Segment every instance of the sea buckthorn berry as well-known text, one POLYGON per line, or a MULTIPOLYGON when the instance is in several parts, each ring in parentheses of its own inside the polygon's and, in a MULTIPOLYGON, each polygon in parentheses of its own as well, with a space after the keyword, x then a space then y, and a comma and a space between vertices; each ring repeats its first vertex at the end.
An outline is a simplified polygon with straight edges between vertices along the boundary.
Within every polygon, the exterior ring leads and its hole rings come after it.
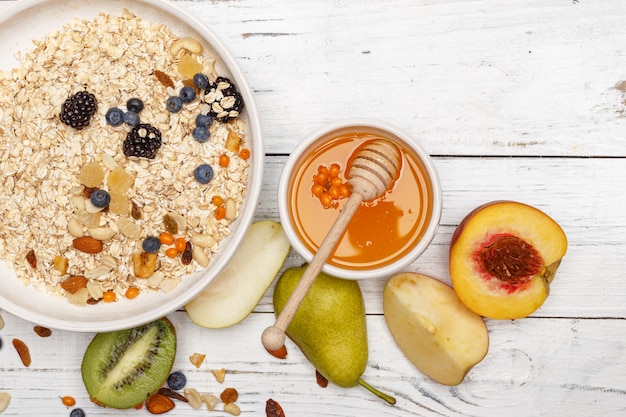
POLYGON ((339 164, 335 163, 332 163, 329 169, 329 174, 331 178, 336 177, 337 177, 340 171, 340 167, 339 164))
POLYGON ((219 166, 223 167, 227 167, 228 166, 230 161, 230 157, 228 155, 222 154, 219 158, 219 166))
POLYGON ((172 248, 168 248, 165 252, 166 256, 170 258, 176 258, 174 257, 178 256, 178 250, 174 247, 170 247, 172 248))
POLYGON ((340 186, 340 195, 345 198, 350 196, 351 194, 350 188, 346 185, 345 184, 340 186))
POLYGON ((316 177, 316 182, 321 185, 325 185, 327 182, 329 177, 327 172, 319 172, 316 177))
POLYGON ((67 406, 71 406, 75 405, 76 401, 75 400, 72 396, 63 396, 61 399, 63 404, 67 406))
POLYGON ((313 195, 316 197, 319 197, 324 193, 325 189, 323 185, 318 184, 314 184, 311 190, 313 195))
POLYGON ((215 213, 215 218, 218 220, 224 219, 226 215, 226 210, 224 206, 220 206, 216 208, 215 213))
POLYGON ((186 242, 184 238, 177 238, 175 242, 175 247, 178 252, 182 252, 184 251, 186 246, 186 242))
POLYGON ((324 172, 328 173, 329 171, 327 167, 323 165, 319 165, 317 169, 318 172, 324 172))
POLYGON ((334 176, 336 177, 332 177, 330 182, 331 186, 341 186, 343 183, 342 179, 340 177, 334 176))
POLYGON ((108 291, 104 292, 102 297, 103 301, 108 302, 113 302, 116 300, 116 296, 115 292, 111 291, 108 291))
POLYGON ((246 160, 250 158, 251 154, 250 150, 246 148, 241 148, 240 152, 239 150, 239 155, 242 159, 246 160))
POLYGON ((332 204, 333 200, 331 196, 327 193, 323 193, 320 198, 320 200, 323 206, 326 207, 330 207, 332 204))
POLYGON ((337 185, 332 185, 327 191, 333 200, 336 200, 340 198, 340 187, 336 186, 337 185))
POLYGON ((169 245, 173 244, 175 240, 173 235, 169 233, 165 232, 159 235, 159 239, 161 243, 165 245, 169 245))
POLYGON ((211 201, 213 205, 218 206, 222 205, 224 202, 223 198, 221 196, 215 195, 217 196, 213 196, 211 201))
POLYGON ((136 287, 129 287, 125 293, 126 298, 131 299, 132 299, 136 298, 139 294, 139 289, 136 287))

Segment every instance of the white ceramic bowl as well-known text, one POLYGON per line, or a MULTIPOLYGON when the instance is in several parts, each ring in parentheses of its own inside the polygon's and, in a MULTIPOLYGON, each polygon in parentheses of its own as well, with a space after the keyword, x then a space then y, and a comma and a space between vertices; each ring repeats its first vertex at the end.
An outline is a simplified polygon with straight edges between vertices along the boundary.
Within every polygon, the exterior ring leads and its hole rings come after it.
POLYGON ((153 0, 21 0, 6 8, 0 15, 0 49, 3 57, 0 68, 7 71, 19 64, 13 55, 18 51, 26 51, 32 49, 32 40, 41 38, 75 18, 93 19, 102 11, 118 17, 125 7, 144 20, 165 24, 175 33, 181 36, 191 36, 201 41, 205 52, 217 58, 216 72, 230 78, 236 84, 244 99, 245 107, 242 116, 247 122, 246 144, 251 150, 249 181, 247 192, 239 217, 232 225, 232 234, 220 243, 219 251, 205 270, 183 280, 177 288, 168 293, 143 294, 136 299, 79 307, 69 304, 65 298, 54 298, 24 285, 4 263, 0 263, 0 309, 37 324, 53 328, 73 331, 100 332, 133 327, 167 315, 187 303, 213 280, 235 252, 254 216, 262 181, 264 154, 260 121, 254 98, 244 74, 233 57, 218 37, 198 20, 166 1, 153 0))
POLYGON ((278 207, 281 222, 293 248, 309 263, 313 258, 314 254, 298 235, 297 228, 290 209, 290 195, 294 182, 295 173, 304 160, 314 151, 338 136, 355 132, 374 134, 386 138, 408 150, 420 161, 426 171, 432 194, 431 198, 432 206, 421 238, 413 241, 410 247, 402 256, 391 263, 367 269, 353 269, 326 263, 322 270, 331 275, 342 278, 360 280, 387 277, 399 272, 413 262, 426 250, 433 238, 438 228, 442 207, 442 191, 436 168, 430 156, 417 141, 396 127, 381 121, 366 119, 355 119, 340 121, 326 126, 312 133, 299 144, 290 155, 284 167, 279 181, 278 196, 278 207))

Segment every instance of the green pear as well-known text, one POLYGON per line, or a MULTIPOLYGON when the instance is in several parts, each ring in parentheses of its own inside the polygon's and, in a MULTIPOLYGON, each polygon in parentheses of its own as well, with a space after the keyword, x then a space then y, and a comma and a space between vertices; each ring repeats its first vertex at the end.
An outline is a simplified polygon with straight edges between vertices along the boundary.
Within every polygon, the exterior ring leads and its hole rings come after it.
MULTIPOLYGON (((395 399, 377 390, 365 382, 361 377, 366 367, 368 359, 368 343, 364 302, 358 282, 334 277, 322 272, 316 278, 286 331, 287 336, 296 344, 318 372, 335 385, 347 388, 360 385, 391 404, 395 404, 395 399)), ((279 315, 306 270, 306 266, 288 269, 283 272, 276 284, 273 296, 275 315, 279 315)))

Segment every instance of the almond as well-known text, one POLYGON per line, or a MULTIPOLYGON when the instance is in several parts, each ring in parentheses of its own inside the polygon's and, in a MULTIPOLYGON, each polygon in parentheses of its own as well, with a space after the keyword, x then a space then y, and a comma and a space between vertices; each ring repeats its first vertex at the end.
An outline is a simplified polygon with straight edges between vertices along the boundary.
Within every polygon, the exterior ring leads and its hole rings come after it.
POLYGON ((85 236, 74 239, 72 244, 74 248, 82 252, 87 253, 94 254, 99 253, 103 250, 103 246, 102 242, 90 236, 85 236))
POLYGON ((175 403, 171 399, 164 395, 158 393, 152 395, 147 399, 146 403, 146 407, 149 412, 153 414, 160 414, 165 413, 171 410, 175 407, 175 403))
POLYGON ((80 288, 85 288, 88 281, 84 276, 71 276, 60 283, 61 287, 69 293, 72 294, 76 293, 80 288))

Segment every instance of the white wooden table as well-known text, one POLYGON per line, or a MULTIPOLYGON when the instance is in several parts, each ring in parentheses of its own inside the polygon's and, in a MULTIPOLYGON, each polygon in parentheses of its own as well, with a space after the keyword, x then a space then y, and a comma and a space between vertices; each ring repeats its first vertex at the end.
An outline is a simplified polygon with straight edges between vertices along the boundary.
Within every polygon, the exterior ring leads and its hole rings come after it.
MULTIPOLYGON (((396 396, 396 406, 387 405, 360 388, 318 387, 312 367, 289 340, 287 361, 278 361, 262 350, 260 332, 273 321, 270 288, 248 320, 227 330, 206 330, 193 325, 182 310, 169 317, 177 326, 180 344, 175 367, 186 372, 190 386, 217 394, 227 385, 239 390, 242 415, 263 417, 266 399, 278 400, 288 416, 570 416, 625 416, 626 412, 626 200, 626 82, 626 36, 626 3, 622 0, 395 0, 345 1, 315 0, 175 1, 210 26, 237 57, 256 94, 263 121, 267 157, 266 174, 257 219, 277 219, 276 194, 278 176, 290 149, 311 131, 331 121, 354 117, 381 118, 411 133, 433 155, 441 177, 444 201, 440 230, 428 251, 409 268, 449 282, 447 256, 450 235, 463 216, 477 205, 495 199, 514 199, 536 206, 554 217, 566 231, 570 246, 545 305, 529 318, 512 321, 487 321, 491 343, 488 355, 458 387, 444 387, 426 378, 409 363, 395 345, 382 317, 381 281, 363 282, 370 347, 369 365, 364 376, 371 383, 396 396), (187 361, 192 352, 206 352, 208 361, 198 370, 187 361), (218 384, 208 369, 227 368, 226 384, 218 384)), ((45 340, 35 335, 31 324, 2 311, 6 325, 0 332, 0 390, 12 394, 7 416, 69 416, 59 397, 72 394, 88 416, 148 415, 147 410, 122 412, 97 407, 90 403, 79 374, 83 351, 93 335, 58 331, 45 340), (16 336, 29 344, 34 363, 25 369, 9 342, 16 336)), ((180 404, 169 415, 198 416, 209 413, 180 404)), ((303 260, 293 253, 285 266, 295 266, 303 260)), ((0 1, 1 9, 12 1, 0 1)))

